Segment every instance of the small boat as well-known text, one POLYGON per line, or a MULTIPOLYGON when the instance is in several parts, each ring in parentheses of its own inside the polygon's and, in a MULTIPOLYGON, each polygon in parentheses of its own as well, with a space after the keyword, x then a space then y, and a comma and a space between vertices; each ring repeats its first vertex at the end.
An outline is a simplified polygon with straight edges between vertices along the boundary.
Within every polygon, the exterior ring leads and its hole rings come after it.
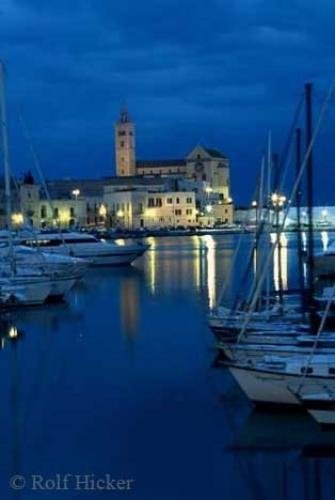
POLYGON ((43 252, 37 248, 31 248, 21 245, 14 245, 11 253, 7 243, 2 243, 0 246, 0 257, 4 262, 8 262, 11 258, 15 259, 16 266, 24 267, 28 265, 32 269, 55 275, 69 275, 78 279, 81 279, 87 271, 90 264, 88 260, 76 258, 65 255, 43 252))
POLYGON ((51 233, 40 233, 33 237, 20 240, 20 244, 31 247, 37 247, 44 251, 84 259, 88 259, 91 266, 113 266, 130 264, 137 258, 144 254, 149 247, 149 245, 139 242, 133 242, 120 244, 115 242, 100 240, 91 234, 74 232, 70 232, 58 233, 55 232, 51 233))

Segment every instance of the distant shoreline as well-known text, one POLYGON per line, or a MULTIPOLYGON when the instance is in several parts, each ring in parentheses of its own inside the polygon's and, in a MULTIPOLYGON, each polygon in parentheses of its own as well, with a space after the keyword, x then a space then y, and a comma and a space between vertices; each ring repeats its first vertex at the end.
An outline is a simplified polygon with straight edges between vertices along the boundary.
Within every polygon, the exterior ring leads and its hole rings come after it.
MULTIPOLYGON (((146 238, 151 237, 170 237, 191 236, 216 235, 220 236, 225 235, 229 235, 254 234, 254 229, 227 228, 227 229, 209 229, 193 230, 169 230, 165 231, 163 230, 137 231, 115 232, 110 232, 107 238, 110 239, 146 238)), ((329 227, 325 228, 314 228, 314 233, 320 233, 324 231, 331 232, 335 232, 335 227, 329 227)), ((297 233, 297 229, 289 229, 282 232, 286 233, 297 233)), ((272 232, 277 231, 273 227, 272 232)), ((307 231, 308 227, 303 229, 307 231)), ((105 237, 102 233, 101 237, 105 237)))

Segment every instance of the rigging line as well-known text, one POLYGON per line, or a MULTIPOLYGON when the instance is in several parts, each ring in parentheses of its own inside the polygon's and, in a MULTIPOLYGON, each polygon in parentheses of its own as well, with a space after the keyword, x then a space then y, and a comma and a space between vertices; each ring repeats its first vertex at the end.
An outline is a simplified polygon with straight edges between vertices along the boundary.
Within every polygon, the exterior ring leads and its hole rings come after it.
MULTIPOLYGON (((301 179, 306 168, 307 163, 317 137, 321 128, 322 123, 329 104, 333 96, 335 89, 335 78, 331 84, 319 114, 318 121, 314 131, 309 145, 305 154, 305 156, 296 179, 291 193, 290 200, 295 197, 297 190, 300 185, 301 179)), ((249 323, 256 304, 261 287, 265 278, 278 242, 275 241, 269 254, 260 277, 259 282, 248 312, 237 339, 236 345, 239 343, 245 333, 247 325, 249 323)), ((288 213, 288 207, 284 213, 284 215, 280 230, 283 231, 288 213)), ((288 206, 289 208, 290 202, 289 200, 288 206)))
MULTIPOLYGON (((270 228, 273 227, 275 220, 275 214, 273 210, 271 213, 271 206, 270 201, 268 198, 266 208, 266 215, 264 218, 263 223, 261 229, 267 237, 267 248, 271 250, 270 228)), ((251 301, 259 282, 254 279, 250 290, 248 296, 246 303, 247 307, 251 301)), ((269 282, 270 276, 268 271, 266 278, 266 292, 267 310, 269 310, 270 283, 269 282)), ((261 288, 260 291, 261 294, 261 288)))
MULTIPOLYGON (((249 216, 243 224, 243 230, 240 236, 232 259, 227 277, 222 287, 218 300, 218 305, 220 304, 228 286, 237 258, 239 252, 241 248, 244 237, 247 233, 247 224, 252 221, 249 216)), ((259 226, 262 226, 262 222, 260 217, 260 224, 256 226, 256 231, 254 243, 251 247, 247 255, 247 264, 246 269, 242 276, 240 290, 244 289, 243 288, 242 284, 247 283, 247 278, 252 267, 255 248, 255 246, 259 240, 259 235, 261 234, 261 230, 259 226)), ((263 182, 263 176, 262 169, 263 171, 264 154, 262 157, 261 166, 253 196, 252 201, 257 199, 258 205, 256 209, 262 213, 264 199, 260 199, 260 183, 263 182)), ((231 308, 231 317, 236 309, 241 306, 241 293, 236 293, 236 296, 231 308)))
POLYGON ((292 147, 292 143, 294 138, 294 132, 296 128, 299 119, 302 112, 304 101, 304 93, 302 93, 297 105, 293 118, 285 144, 282 152, 279 158, 279 162, 278 173, 274 177, 274 189, 280 182, 280 176, 278 175, 282 170, 285 166, 284 173, 288 167, 287 164, 289 157, 289 153, 292 147))
MULTIPOLYGON (((242 225, 242 230, 239 236, 236 248, 235 249, 229 269, 226 277, 222 286, 216 302, 215 309, 217 310, 221 303, 228 287, 230 280, 235 264, 237 257, 242 245, 243 237, 247 232, 247 224, 249 221, 249 219, 245 220, 242 225)), ((257 186, 254 192, 255 195, 257 192, 257 186)))
MULTIPOLYGON (((54 208, 50 194, 45 180, 42 171, 39 159, 30 134, 28 128, 27 124, 24 119, 21 110, 19 113, 19 117, 23 130, 25 136, 32 156, 33 161, 46 196, 50 207, 52 211, 52 215, 54 212, 54 208)), ((61 236, 63 244, 66 245, 64 238, 63 232, 61 230, 58 226, 58 231, 61 236)))
MULTIPOLYGON (((246 285, 248 276, 253 264, 254 253, 255 249, 255 243, 251 248, 249 252, 248 258, 247 265, 242 278, 241 283, 241 288, 243 288, 243 284, 245 283, 246 285)), ((249 302, 252 295, 252 292, 251 292, 254 288, 258 278, 258 276, 254 275, 253 280, 250 286, 250 290, 246 300, 245 303, 245 308, 247 307, 249 302)), ((263 233, 263 229, 265 228, 265 222, 263 219, 258 226, 256 233, 256 238, 258 242, 259 242, 263 233)), ((239 299, 240 295, 238 295, 236 300, 239 299)))
MULTIPOLYGON (((291 160, 293 148, 293 132, 302 110, 302 106, 304 102, 303 98, 304 94, 302 94, 295 111, 290 131, 287 138, 283 155, 281 155, 279 164, 274 176, 273 190, 281 192, 285 184, 289 166, 289 160, 291 160)), ((271 212, 271 201, 269 198, 271 192, 268 192, 267 206, 267 216, 268 224, 273 225, 275 218, 275 214, 271 212)), ((257 281, 254 279, 248 296, 247 303, 251 300, 257 281)), ((272 161, 270 147, 268 149, 268 167, 272 161)), ((268 182, 268 191, 271 186, 270 172, 269 171, 268 182)), ((269 136, 269 142, 272 140, 269 136)), ((267 288, 269 287, 269 283, 267 283, 267 288)), ((265 226, 265 225, 264 223, 262 230, 265 226)))

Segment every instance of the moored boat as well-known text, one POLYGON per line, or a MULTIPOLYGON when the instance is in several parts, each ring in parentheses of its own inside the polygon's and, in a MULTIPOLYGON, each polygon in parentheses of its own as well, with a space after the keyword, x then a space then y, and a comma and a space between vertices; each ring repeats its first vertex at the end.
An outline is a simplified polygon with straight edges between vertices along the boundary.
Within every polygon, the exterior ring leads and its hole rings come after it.
POLYGON ((51 233, 38 233, 35 237, 20 239, 20 244, 38 248, 49 253, 54 253, 84 259, 88 259, 91 266, 114 266, 131 264, 137 258, 144 254, 149 247, 149 245, 139 242, 129 242, 122 244, 115 242, 100 240, 94 236, 86 233, 68 232, 59 233, 55 232, 51 233))

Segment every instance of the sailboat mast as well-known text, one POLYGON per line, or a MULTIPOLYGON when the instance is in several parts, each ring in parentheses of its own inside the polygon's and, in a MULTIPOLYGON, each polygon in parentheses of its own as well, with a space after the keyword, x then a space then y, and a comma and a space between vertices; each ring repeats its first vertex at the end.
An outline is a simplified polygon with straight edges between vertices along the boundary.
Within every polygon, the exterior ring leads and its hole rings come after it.
MULTIPOLYGON (((302 309, 304 309, 304 303, 303 299, 304 287, 303 262, 303 247, 301 229, 301 182, 299 182, 296 192, 296 205, 297 227, 297 242, 298 264, 298 279, 301 297, 302 297, 302 309)), ((301 129, 297 127, 296 132, 296 177, 298 178, 301 166, 301 129)))
MULTIPOLYGON (((314 251, 313 228, 313 205, 314 207, 313 198, 313 155, 311 149, 308 158, 306 168, 307 186, 307 203, 308 225, 308 291, 308 301, 310 306, 313 306, 314 290, 314 251)), ((311 83, 306 83, 305 88, 306 119, 306 149, 310 148, 312 140, 312 85, 311 83)))
POLYGON ((6 229, 7 228, 9 234, 8 238, 9 244, 9 254, 10 266, 12 274, 16 273, 13 247, 12 228, 12 222, 11 218, 12 214, 11 202, 10 169, 9 157, 7 121, 5 90, 5 72, 3 63, 0 59, 0 123, 2 143, 4 170, 5 192, 6 229))
MULTIPOLYGON (((282 256, 281 233, 281 227, 279 215, 280 215, 280 207, 277 203, 274 207, 275 215, 276 234, 277 254, 278 283, 279 301, 281 306, 283 306, 283 290, 282 267, 282 256)), ((276 192, 279 188, 280 182, 279 184, 280 174, 279 159, 278 154, 273 154, 273 167, 274 177, 275 181, 273 187, 273 191, 276 192)))
POLYGON ((3 154, 4 171, 5 191, 6 217, 6 224, 7 230, 11 232, 11 203, 10 180, 9 153, 8 144, 7 121, 7 117, 5 99, 5 87, 4 83, 5 75, 4 66, 2 61, 0 61, 0 99, 1 127, 1 131, 3 154))
MULTIPOLYGON (((268 135, 267 160, 267 231, 268 251, 270 252, 271 247, 270 238, 270 234, 271 228, 270 230, 271 218, 271 191, 272 169, 272 139, 271 130, 269 130, 268 135)), ((269 313, 270 305, 270 269, 268 269, 266 280, 266 309, 269 313)))

